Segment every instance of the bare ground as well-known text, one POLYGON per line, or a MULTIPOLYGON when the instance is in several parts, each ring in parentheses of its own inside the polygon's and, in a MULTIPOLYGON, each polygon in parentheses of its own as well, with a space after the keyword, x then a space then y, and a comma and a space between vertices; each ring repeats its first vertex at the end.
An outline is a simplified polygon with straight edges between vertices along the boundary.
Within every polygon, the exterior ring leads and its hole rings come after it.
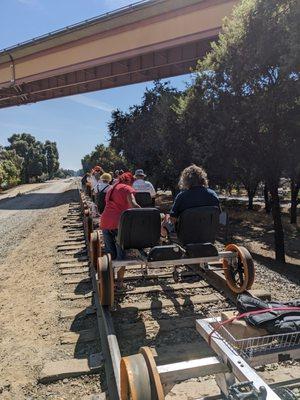
POLYGON ((65 233, 62 228, 63 220, 67 212, 69 202, 74 200, 74 185, 61 181, 55 182, 43 189, 12 199, 0 201, 0 224, 1 229, 0 244, 1 251, 0 300, 0 398, 5 400, 40 399, 74 399, 99 391, 99 380, 95 377, 84 377, 48 385, 37 385, 37 378, 44 363, 51 360, 64 359, 73 356, 73 349, 63 348, 59 342, 59 337, 62 332, 58 317, 61 306, 58 299, 62 279, 55 264, 59 256, 55 248, 65 237, 65 233))

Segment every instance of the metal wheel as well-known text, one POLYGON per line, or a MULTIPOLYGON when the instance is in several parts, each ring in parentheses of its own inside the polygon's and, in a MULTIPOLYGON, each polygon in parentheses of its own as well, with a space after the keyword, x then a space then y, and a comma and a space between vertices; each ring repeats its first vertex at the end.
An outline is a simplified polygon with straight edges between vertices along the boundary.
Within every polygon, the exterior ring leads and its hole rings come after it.
POLYGON ((88 243, 90 242, 92 231, 93 233, 93 219, 91 215, 90 216, 90 212, 87 218, 87 237, 88 243))
POLYGON ((141 347, 139 354, 121 358, 121 369, 120 373, 121 377, 121 400, 162 400, 165 398, 161 382, 151 350, 147 347, 141 347))
POLYGON ((91 264, 96 270, 97 268, 97 261, 98 259, 101 255, 101 246, 100 231, 96 230, 97 231, 92 232, 90 236, 90 245, 89 243, 90 257, 91 264))
POLYGON ((158 371, 156 365, 151 349, 148 347, 141 347, 139 351, 144 357, 147 365, 151 383, 152 391, 153 398, 157 400, 161 400, 165 399, 163 388, 158 371))
POLYGON ((87 222, 90 212, 89 214, 89 210, 85 209, 83 211, 83 223, 84 231, 86 242, 88 241, 88 233, 87 222))
POLYGON ((93 231, 93 219, 91 215, 89 210, 84 210, 83 222, 85 237, 87 244, 90 242, 90 236, 93 231))
POLYGON ((247 249, 242 246, 238 246, 234 244, 230 244, 226 246, 225 251, 231 251, 237 253, 237 258, 234 260, 223 259, 223 265, 226 282, 230 289, 235 293, 241 293, 251 288, 254 282, 255 274, 255 270, 253 260, 251 255, 247 249))
POLYGON ((110 254, 107 254, 98 258, 97 266, 98 276, 98 285, 100 301, 100 304, 104 306, 113 306, 114 302, 114 277, 111 258, 110 254))

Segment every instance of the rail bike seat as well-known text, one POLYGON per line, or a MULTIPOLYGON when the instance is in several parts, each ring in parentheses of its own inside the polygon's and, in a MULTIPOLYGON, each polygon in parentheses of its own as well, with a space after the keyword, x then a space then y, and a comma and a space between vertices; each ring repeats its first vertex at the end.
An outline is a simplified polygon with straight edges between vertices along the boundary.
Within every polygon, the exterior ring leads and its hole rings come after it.
POLYGON ((155 208, 144 208, 139 209, 129 209, 122 213, 118 231, 117 242, 123 250, 131 249, 135 249, 140 251, 141 256, 149 261, 159 261, 176 259, 181 258, 183 252, 178 245, 160 246, 159 244, 160 238, 161 218, 159 210, 155 208), (145 249, 149 249, 146 253, 145 249))
POLYGON ((128 209, 122 213, 119 225, 117 240, 118 243, 123 250, 130 249, 134 249, 141 250, 147 248, 156 246, 159 242, 160 238, 161 219, 159 210, 155 208, 135 208, 133 209, 128 209))
POLYGON ((218 252, 214 244, 217 232, 219 221, 219 216, 220 212, 218 207, 212 206, 204 206, 202 207, 198 207, 187 209, 179 216, 176 226, 176 231, 179 242, 185 249, 188 257, 206 257, 218 255, 218 252))
POLYGON ((143 208, 149 207, 153 207, 153 202, 151 196, 149 192, 139 192, 135 193, 135 198, 137 203, 143 208))

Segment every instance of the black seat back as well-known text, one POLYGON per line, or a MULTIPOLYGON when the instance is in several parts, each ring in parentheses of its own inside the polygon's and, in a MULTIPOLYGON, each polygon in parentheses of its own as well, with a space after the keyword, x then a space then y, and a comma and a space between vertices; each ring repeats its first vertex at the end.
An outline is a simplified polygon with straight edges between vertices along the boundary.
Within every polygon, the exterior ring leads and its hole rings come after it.
POLYGON ((160 239, 160 226, 161 222, 160 213, 156 208, 136 208, 124 211, 121 216, 118 231, 117 242, 123 250, 130 249, 143 249, 148 247, 152 247, 158 244, 160 239))
POLYGON ((216 235, 219 222, 219 208, 214 206, 205 206, 201 207, 197 207, 184 210, 179 217, 178 222, 176 228, 177 235, 180 241, 183 245, 187 244, 202 243, 214 243, 216 235))
POLYGON ((136 202, 143 208, 146 207, 153 207, 152 204, 153 204, 151 196, 149 192, 136 192, 135 195, 136 202))

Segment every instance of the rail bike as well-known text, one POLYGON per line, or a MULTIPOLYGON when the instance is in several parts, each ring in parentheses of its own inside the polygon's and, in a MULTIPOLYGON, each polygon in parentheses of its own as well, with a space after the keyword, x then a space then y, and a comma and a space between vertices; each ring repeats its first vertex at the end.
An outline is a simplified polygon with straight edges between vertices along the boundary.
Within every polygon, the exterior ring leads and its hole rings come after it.
POLYGON ((119 226, 117 241, 122 250, 134 250, 135 257, 120 261, 112 260, 110 255, 102 255, 99 259, 101 244, 101 237, 99 232, 91 234, 91 255, 92 263, 97 269, 101 295, 101 305, 112 306, 114 298, 115 272, 121 271, 125 272, 127 266, 139 265, 143 274, 147 275, 151 269, 170 266, 174 268, 173 275, 175 282, 177 275, 177 267, 183 265, 187 266, 192 265, 204 271, 223 271, 229 289, 235 293, 241 293, 252 288, 255 273, 252 257, 246 248, 232 244, 227 245, 223 251, 219 251, 214 244, 219 220, 219 209, 215 207, 198 207, 191 209, 185 210, 179 218, 176 231, 178 240, 174 243, 166 245, 160 245, 161 217, 159 210, 152 208, 129 209, 122 214, 119 226))
POLYGON ((176 229, 176 237, 172 243, 161 244, 161 214, 157 208, 130 209, 122 213, 118 231, 117 241, 122 250, 130 250, 130 258, 122 261, 112 260, 109 254, 103 254, 103 246, 101 232, 93 229, 93 222, 85 196, 81 193, 80 200, 84 218, 84 224, 89 250, 91 271, 96 286, 97 308, 101 314, 100 323, 101 340, 107 348, 107 356, 112 367, 111 372, 115 377, 112 398, 120 400, 163 400, 171 387, 180 382, 209 375, 215 375, 215 380, 222 394, 228 399, 276 400, 281 399, 292 400, 297 399, 290 390, 284 387, 274 388, 267 384, 257 373, 254 366, 276 362, 282 359, 300 359, 300 331, 294 335, 266 335, 256 334, 252 337, 234 337, 223 325, 220 313, 209 318, 194 320, 197 331, 213 351, 213 356, 162 365, 157 364, 152 351, 149 347, 142 346, 137 354, 121 357, 109 310, 114 308, 117 277, 124 274, 127 267, 139 266, 143 276, 147 276, 153 268, 173 267, 173 278, 177 282, 177 267, 182 266, 189 266, 203 275, 205 280, 206 274, 222 276, 227 288, 234 296, 249 291, 253 285, 255 272, 252 257, 246 248, 232 244, 225 246, 224 250, 219 250, 215 244, 220 211, 215 207, 202 207, 186 210, 180 216, 176 229))

